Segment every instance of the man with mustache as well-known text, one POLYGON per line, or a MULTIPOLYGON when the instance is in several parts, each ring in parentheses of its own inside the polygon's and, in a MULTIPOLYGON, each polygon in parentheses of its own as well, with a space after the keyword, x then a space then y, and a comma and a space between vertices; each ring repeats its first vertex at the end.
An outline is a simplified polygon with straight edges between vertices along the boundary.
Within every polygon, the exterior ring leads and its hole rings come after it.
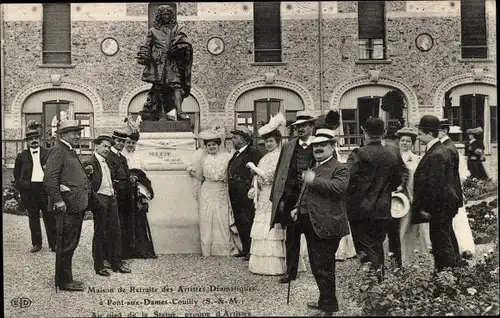
POLYGON ((286 226, 286 254, 287 274, 280 278, 279 283, 287 283, 292 280, 296 279, 298 270, 300 253, 300 239, 302 232, 300 226, 293 227, 293 221, 290 216, 290 212, 296 204, 303 183, 302 174, 305 171, 315 162, 313 157, 312 144, 315 118, 309 111, 297 112, 297 119, 292 125, 297 130, 298 137, 291 140, 283 145, 275 172, 274 181, 271 191, 272 211, 270 228, 272 229, 276 223, 281 223, 282 226, 286 226))
POLYGON ((339 310, 338 302, 336 297, 335 266, 335 256, 341 238, 349 234, 349 228, 346 211, 346 193, 349 182, 349 171, 345 164, 339 163, 334 157, 334 145, 336 141, 333 130, 326 128, 318 128, 312 142, 315 164, 312 169, 308 169, 303 172, 303 183, 297 204, 290 213, 291 218, 296 222, 296 226, 305 234, 308 250, 311 269, 319 289, 320 293, 318 302, 307 303, 309 308, 320 310, 323 315, 330 316, 339 310))
POLYGON ((347 163, 350 173, 350 181, 348 193, 347 210, 355 248, 364 270, 376 269, 380 282, 383 278, 384 255, 383 244, 386 237, 389 224, 392 218, 391 213, 391 200, 392 194, 402 182, 401 172, 399 168, 399 162, 397 154, 382 145, 382 138, 385 133, 385 124, 382 119, 370 117, 362 128, 364 133, 365 146, 353 150, 348 158, 347 163))
POLYGON ((43 184, 44 170, 50 151, 40 146, 40 133, 37 128, 31 125, 26 133, 25 139, 28 143, 29 149, 24 150, 16 157, 14 169, 14 185, 20 192, 21 199, 28 212, 29 224, 31 235, 32 247, 30 251, 32 253, 39 252, 42 248, 42 235, 40 221, 40 212, 41 210, 47 236, 48 244, 51 251, 55 252, 56 234, 56 223, 54 215, 48 212, 47 207, 48 196, 45 188, 43 184))

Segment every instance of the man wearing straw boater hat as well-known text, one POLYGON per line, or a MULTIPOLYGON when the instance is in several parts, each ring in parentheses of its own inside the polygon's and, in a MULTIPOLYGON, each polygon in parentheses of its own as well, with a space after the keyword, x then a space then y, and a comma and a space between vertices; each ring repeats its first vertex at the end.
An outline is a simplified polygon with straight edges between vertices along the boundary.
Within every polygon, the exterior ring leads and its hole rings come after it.
POLYGON ((25 138, 29 148, 19 153, 16 158, 13 172, 14 178, 14 185, 19 190, 22 201, 28 212, 29 224, 32 246, 30 252, 34 253, 42 250, 42 234, 40 222, 40 211, 41 211, 46 232, 49 248, 55 252, 56 234, 56 222, 53 214, 48 212, 47 207, 47 193, 43 183, 44 171, 50 151, 40 146, 40 133, 36 126, 35 122, 34 125, 29 126, 25 138))
POLYGON ((253 200, 248 198, 248 192, 252 185, 253 176, 250 168, 246 167, 248 162, 253 162, 256 166, 263 155, 252 146, 252 134, 248 128, 244 126, 238 126, 235 130, 231 131, 233 144, 235 152, 229 161, 227 170, 229 195, 230 200, 233 211, 235 222, 242 244, 242 252, 235 255, 235 257, 242 257, 244 261, 249 261, 249 256, 251 244, 250 234, 255 214, 255 208, 253 204, 253 200))
POLYGON ((280 278, 279 283, 287 283, 297 278, 300 254, 300 247, 301 229, 297 228, 290 216, 290 212, 297 203, 298 197, 303 183, 302 172, 306 171, 314 162, 312 143, 316 117, 309 111, 297 112, 296 121, 291 124, 297 132, 298 137, 291 140, 283 145, 275 172, 274 179, 271 191, 272 211, 270 229, 274 228, 276 222, 286 227, 286 256, 287 274, 280 278))
POLYGON ((336 296, 335 269, 335 255, 342 237, 349 234, 349 226, 346 211, 346 205, 345 201, 347 188, 349 183, 349 171, 345 164, 339 163, 334 157, 334 145, 336 141, 333 130, 326 128, 317 128, 315 138, 311 141, 315 163, 313 167, 303 172, 303 183, 296 206, 290 211, 290 216, 296 223, 296 228, 305 234, 306 238, 311 269, 319 289, 320 293, 318 301, 307 303, 308 307, 322 311, 326 315, 331 315, 339 310, 339 306, 336 296))
MULTIPOLYGON (((134 230, 133 218, 131 214, 131 207, 133 203, 132 188, 133 183, 136 178, 130 175, 130 171, 126 157, 120 152, 124 149, 125 143, 131 131, 126 128, 120 128, 113 131, 112 139, 114 143, 109 154, 105 159, 113 173, 113 183, 118 206, 118 212, 120 221, 121 233, 121 246, 123 259, 129 259, 134 253, 134 237, 133 228, 134 230)), ((106 267, 111 267, 108 262, 110 262, 109 255, 106 255, 106 267)), ((118 271, 123 272, 119 267, 118 271)))
POLYGON ((84 167, 75 151, 75 147, 79 146, 82 128, 76 120, 62 120, 59 125, 57 132, 61 139, 54 145, 48 158, 43 181, 49 195, 49 208, 53 208, 57 222, 56 268, 55 279, 56 286, 61 290, 72 291, 84 291, 83 283, 73 279, 72 270, 72 258, 75 250, 79 243, 84 215, 88 206, 91 189, 84 167))
POLYGON ((395 153, 382 145, 382 138, 385 133, 385 124, 382 119, 370 117, 362 128, 364 133, 364 146, 353 150, 348 158, 347 163, 350 173, 350 182, 348 194, 347 211, 355 248, 364 270, 376 270, 379 280, 383 280, 384 258, 383 243, 386 237, 389 223, 392 219, 391 212, 391 202, 392 194, 402 182, 401 174, 398 157, 395 153))
POLYGON ((421 118, 418 128, 418 140, 426 146, 426 151, 419 163, 414 174, 414 197, 412 205, 412 223, 420 223, 429 222, 430 237, 436 271, 440 271, 446 267, 453 267, 458 265, 460 260, 455 235, 452 225, 452 220, 457 213, 460 200, 455 187, 455 175, 453 171, 452 159, 448 150, 439 140, 440 121, 436 116, 426 115, 421 118))

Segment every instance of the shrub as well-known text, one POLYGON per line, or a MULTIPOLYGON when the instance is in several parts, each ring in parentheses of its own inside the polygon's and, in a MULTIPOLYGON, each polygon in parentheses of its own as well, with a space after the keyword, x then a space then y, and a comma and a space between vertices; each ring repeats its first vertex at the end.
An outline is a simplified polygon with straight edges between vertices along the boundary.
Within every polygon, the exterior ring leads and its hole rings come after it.
POLYGON ((466 200, 478 200, 482 198, 486 195, 490 195, 498 190, 498 186, 495 182, 490 179, 486 180, 480 180, 475 178, 467 177, 463 184, 463 194, 466 200))
POLYGON ((390 263, 386 271, 386 278, 382 283, 378 283, 373 273, 368 273, 360 289, 360 301, 364 315, 386 315, 390 316, 411 315, 498 315, 499 311, 498 298, 498 241, 494 248, 473 265, 469 263, 465 266, 452 269, 447 269, 436 274, 432 267, 432 262, 426 256, 421 256, 411 265, 400 269, 394 268, 394 262, 390 263))
POLYGON ((491 239, 497 237, 498 227, 497 223, 498 218, 497 214, 494 210, 497 206, 498 202, 497 198, 489 203, 483 202, 472 206, 466 207, 467 216, 469 220, 469 223, 475 239, 475 244, 482 244, 487 243, 491 239))

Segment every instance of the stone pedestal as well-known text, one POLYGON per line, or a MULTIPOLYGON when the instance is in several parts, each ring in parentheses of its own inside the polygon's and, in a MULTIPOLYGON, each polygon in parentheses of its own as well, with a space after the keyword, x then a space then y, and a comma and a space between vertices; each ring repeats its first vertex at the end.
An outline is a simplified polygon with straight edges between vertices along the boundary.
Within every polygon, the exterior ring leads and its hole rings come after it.
POLYGON ((201 253, 198 219, 198 207, 193 195, 194 180, 187 174, 186 169, 196 148, 194 134, 190 132, 141 132, 141 136, 138 142, 137 152, 143 162, 146 172, 152 183, 156 196, 151 200, 148 216, 156 254, 197 253, 201 253))

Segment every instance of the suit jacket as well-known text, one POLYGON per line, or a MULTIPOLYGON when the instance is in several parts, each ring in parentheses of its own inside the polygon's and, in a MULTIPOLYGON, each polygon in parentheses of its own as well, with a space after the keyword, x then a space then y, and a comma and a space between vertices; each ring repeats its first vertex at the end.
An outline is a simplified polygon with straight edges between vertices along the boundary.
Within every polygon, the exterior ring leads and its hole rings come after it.
MULTIPOLYGON (((270 197, 272 204, 271 219, 270 228, 273 228, 275 223, 288 223, 287 221, 291 222, 291 218, 287 213, 288 211, 278 211, 281 201, 286 201, 288 195, 286 186, 296 181, 295 180, 291 180, 292 174, 295 173, 295 154, 299 138, 294 138, 283 145, 278 161, 274 176, 270 197)), ((289 210, 294 206, 296 202, 287 205, 287 210, 289 210)), ((311 164, 315 163, 313 156, 311 156, 311 164)), ((298 192, 296 198, 298 198, 298 192)))
POLYGON ((113 179, 113 183, 115 190, 120 191, 128 191, 131 189, 130 176, 130 171, 128 166, 127 159, 122 155, 116 154, 111 151, 106 158, 106 163, 107 161, 109 167, 112 172, 113 179))
POLYGON ((253 178, 253 176, 250 169, 245 166, 249 162, 253 162, 257 166, 262 156, 262 154, 257 150, 250 145, 241 153, 237 156, 233 156, 229 161, 227 171, 228 179, 229 183, 234 182, 244 183, 248 187, 247 192, 250 189, 253 178))
POLYGON ((390 211, 391 207, 392 193, 402 182, 399 159, 396 153, 382 146, 380 142, 372 142, 362 147, 354 149, 348 157, 347 164, 350 174, 350 181, 348 193, 347 209, 348 213, 349 221, 354 221, 366 219, 390 219, 391 215, 390 211))
POLYGON ((308 184, 304 183, 299 198, 298 205, 299 213, 306 212, 309 216, 313 228, 316 234, 322 238, 341 238, 349 233, 349 228, 346 210, 346 193, 349 182, 349 171, 345 164, 340 163, 334 158, 331 159, 319 166, 313 169, 316 175, 312 183, 308 184))
MULTIPOLYGON (((102 172, 101 166, 95 154, 92 154, 91 158, 83 163, 85 167, 89 165, 91 165, 93 169, 93 172, 89 177, 92 189, 96 194, 99 190, 101 186, 103 173, 102 172)), ((111 183, 114 178, 115 171, 110 168, 111 178, 111 183)))
POLYGON ((424 223, 419 217, 419 211, 424 211, 431 214, 431 217, 437 213, 442 213, 443 209, 449 212, 452 218, 457 212, 457 207, 459 199, 454 186, 455 178, 449 152, 439 141, 427 151, 420 161, 414 174, 414 196, 412 206, 413 223, 424 223))
POLYGON ((459 171, 459 164, 460 156, 458 151, 456 147, 451 139, 448 139, 441 143, 448 151, 450 155, 452 163, 453 170, 454 176, 454 188, 459 200, 458 204, 458 208, 463 206, 463 195, 459 171))
POLYGON ((49 195, 49 209, 51 209, 53 204, 60 201, 66 202, 67 213, 78 213, 84 211, 88 206, 89 197, 91 192, 90 184, 84 169, 76 153, 69 149, 70 148, 59 140, 52 148, 47 161, 44 178, 44 183, 49 195), (62 184, 69 188, 70 192, 60 192, 60 186, 62 184))
MULTIPOLYGON (((29 190, 31 186, 31 182, 33 167, 33 161, 30 149, 25 149, 17 155, 16 159, 13 173, 14 177, 14 186, 19 190, 29 190)), ((40 146, 40 161, 43 171, 44 169, 51 150, 49 150, 40 146)))

